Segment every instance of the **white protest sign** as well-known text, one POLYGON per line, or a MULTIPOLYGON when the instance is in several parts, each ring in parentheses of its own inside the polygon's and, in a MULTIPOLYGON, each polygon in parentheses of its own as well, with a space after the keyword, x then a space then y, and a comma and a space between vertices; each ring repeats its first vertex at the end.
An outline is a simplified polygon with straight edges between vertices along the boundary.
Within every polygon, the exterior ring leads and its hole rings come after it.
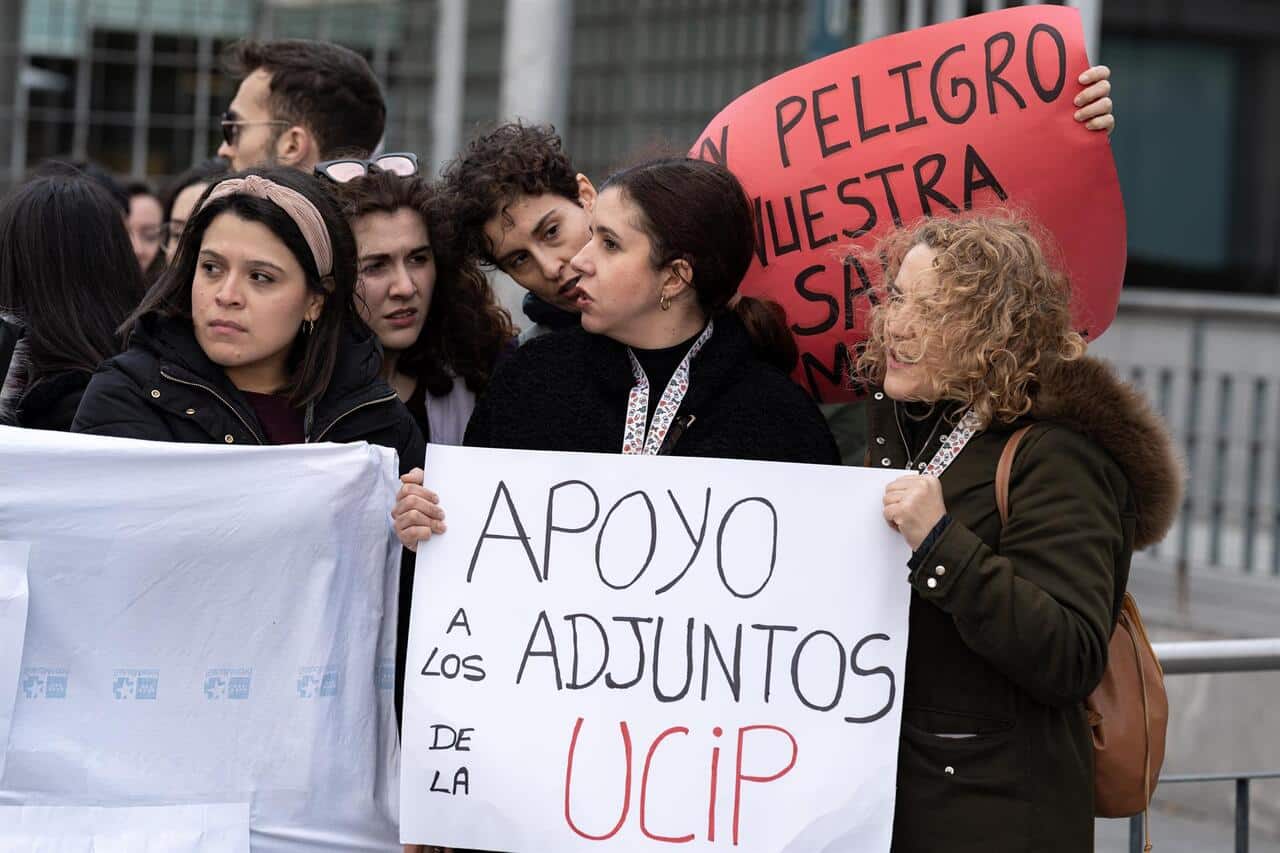
POLYGON ((0 538, 29 542, 30 605, 19 690, 0 788, 0 805, 123 806, 249 802, 254 851, 396 850, 398 753, 392 696, 400 548, 389 526, 397 482, 394 452, 367 444, 248 448, 149 442, 0 428, 0 538))
POLYGON ((679 842, 761 853, 837 850, 888 851, 891 833, 908 614, 907 547, 881 516, 883 488, 897 473, 848 468, 683 458, 518 452, 431 446, 426 460, 427 485, 441 494, 450 530, 420 547, 408 655, 401 791, 401 839, 410 842, 505 851, 659 851, 679 842))
POLYGON ((29 543, 0 541, 0 776, 5 770, 5 749, 8 739, 18 687, 18 678, 24 642, 28 604, 27 562, 29 551, 29 543))

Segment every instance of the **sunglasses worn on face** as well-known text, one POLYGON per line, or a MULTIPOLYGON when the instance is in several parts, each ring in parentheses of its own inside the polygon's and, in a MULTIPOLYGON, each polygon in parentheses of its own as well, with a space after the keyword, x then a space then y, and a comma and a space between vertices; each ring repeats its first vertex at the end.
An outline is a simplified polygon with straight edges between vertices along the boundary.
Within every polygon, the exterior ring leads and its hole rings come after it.
POLYGON ((267 125, 278 125, 289 126, 289 122, 281 120, 248 120, 238 119, 235 112, 227 112, 222 115, 220 124, 223 138, 228 145, 236 145, 240 129, 244 126, 267 125))
POLYGON ((408 152, 384 154, 370 160, 355 159, 351 158, 334 160, 318 163, 315 168, 315 173, 338 183, 345 183, 368 175, 372 167, 404 177, 416 175, 419 169, 416 155, 408 152))

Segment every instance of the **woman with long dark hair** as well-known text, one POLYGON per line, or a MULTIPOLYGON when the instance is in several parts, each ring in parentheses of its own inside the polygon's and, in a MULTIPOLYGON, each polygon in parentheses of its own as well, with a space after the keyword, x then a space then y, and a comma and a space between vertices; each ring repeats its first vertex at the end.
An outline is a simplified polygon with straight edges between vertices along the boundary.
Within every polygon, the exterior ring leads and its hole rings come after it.
POLYGON ((8 316, 6 323, 20 332, 0 397, 0 420, 27 427, 68 431, 89 378, 102 362, 119 352, 122 345, 117 330, 142 298, 146 286, 127 234, 118 201, 92 178, 70 171, 38 176, 21 185, 0 203, 0 312, 8 316))
MULTIPOLYGON (((582 328, 532 339, 504 363, 477 407, 466 434, 467 445, 519 449, 673 455, 838 464, 836 445, 817 407, 787 375, 798 356, 779 307, 737 293, 753 256, 755 235, 750 202, 734 175, 718 165, 682 157, 647 162, 617 173, 603 184, 591 212, 592 239, 572 261, 582 328)), ((394 514, 399 537, 410 548, 444 527, 436 496, 421 487, 421 471, 408 474, 394 514)))
POLYGON ((291 169, 252 170, 217 181, 204 195, 179 242, 177 257, 128 321, 128 351, 106 363, 89 384, 73 426, 73 431, 170 441, 267 444, 368 441, 398 450, 402 469, 421 463, 424 444, 410 416, 390 387, 378 376, 381 360, 375 340, 355 308, 355 248, 350 230, 319 180, 291 169))
POLYGON ((514 334, 508 314, 496 304, 490 286, 474 261, 462 254, 431 185, 421 176, 404 176, 377 169, 338 186, 343 209, 355 235, 358 255, 358 305, 363 318, 378 337, 384 352, 383 375, 406 404, 428 442, 460 445, 478 394, 485 390, 503 350, 511 347, 514 334))

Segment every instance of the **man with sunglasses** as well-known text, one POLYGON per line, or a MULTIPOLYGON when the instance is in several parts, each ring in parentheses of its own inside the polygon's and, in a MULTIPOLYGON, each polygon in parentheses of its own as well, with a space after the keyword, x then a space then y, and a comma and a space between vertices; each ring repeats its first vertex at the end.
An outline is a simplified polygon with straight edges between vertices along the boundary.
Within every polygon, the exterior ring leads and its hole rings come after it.
POLYGON ((380 142, 385 124, 386 108, 381 88, 367 61, 357 53, 332 43, 293 39, 268 42, 243 41, 232 46, 225 57, 229 70, 243 78, 221 124, 224 141, 217 152, 237 171, 257 166, 284 165, 310 172, 319 162, 341 156, 368 157, 380 142))

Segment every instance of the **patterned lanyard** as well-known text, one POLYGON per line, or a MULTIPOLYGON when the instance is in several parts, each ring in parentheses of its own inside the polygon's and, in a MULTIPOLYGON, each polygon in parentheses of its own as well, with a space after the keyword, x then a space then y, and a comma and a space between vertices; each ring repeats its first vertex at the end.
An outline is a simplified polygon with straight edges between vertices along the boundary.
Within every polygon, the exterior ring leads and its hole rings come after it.
POLYGON ((713 333, 713 322, 708 322, 707 326, 695 341, 676 369, 663 391, 646 434, 650 388, 649 380, 638 360, 629 347, 628 351, 635 383, 629 395, 622 450, 624 455, 657 455, 679 407, 689 388, 689 375, 691 362, 713 333))
POLYGON ((932 459, 921 473, 925 475, 939 477, 961 452, 970 440, 979 430, 979 418, 975 412, 970 409, 963 415, 955 429, 943 440, 941 446, 932 459))

